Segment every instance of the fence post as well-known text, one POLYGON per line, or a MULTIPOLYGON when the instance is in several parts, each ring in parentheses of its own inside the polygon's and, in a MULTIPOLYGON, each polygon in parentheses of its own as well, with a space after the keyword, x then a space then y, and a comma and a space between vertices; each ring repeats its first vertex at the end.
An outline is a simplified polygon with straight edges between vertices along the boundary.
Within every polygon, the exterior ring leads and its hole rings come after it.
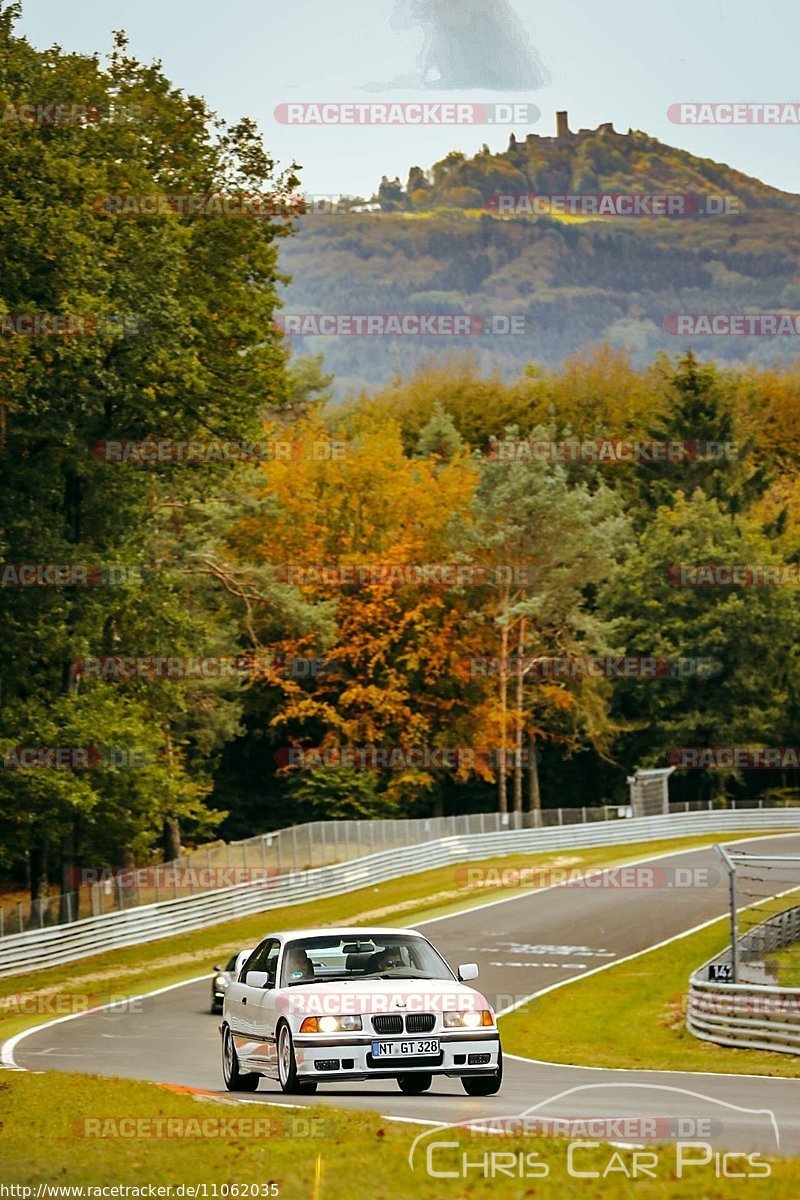
POLYGON ((293 864, 294 871, 299 870, 298 863, 297 838, 296 827, 294 824, 291 828, 292 832, 293 864))
POLYGON ((733 983, 738 982, 739 974, 739 928, 737 906, 736 872, 735 865, 732 863, 730 869, 730 893, 731 915, 732 957, 732 967, 733 983))
POLYGON ((563 811, 560 806, 558 809, 558 822, 559 826, 563 825, 563 811))
POLYGON ((586 811, 586 806, 582 806, 582 819, 583 823, 586 823, 587 819, 586 811))

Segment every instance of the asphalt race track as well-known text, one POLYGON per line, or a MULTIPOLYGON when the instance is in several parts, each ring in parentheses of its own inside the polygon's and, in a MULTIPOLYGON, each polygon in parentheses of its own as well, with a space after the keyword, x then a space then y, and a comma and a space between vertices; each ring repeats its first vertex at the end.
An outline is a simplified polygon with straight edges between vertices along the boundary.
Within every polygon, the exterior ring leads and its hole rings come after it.
MULTIPOLYGON (((565 1118, 643 1116, 668 1119, 690 1139, 698 1121, 697 1136, 723 1148, 800 1154, 800 1079, 596 1069, 549 1064, 547 1031, 543 1027, 533 1061, 506 1057, 504 1085, 498 1097, 468 1098, 457 1080, 435 1080, 431 1091, 420 1096, 402 1096, 394 1081, 322 1086, 314 1096, 283 1098, 277 1082, 263 1080, 249 1102, 309 1104, 376 1110, 389 1117, 444 1124, 497 1116, 565 1118)), ((716 852, 706 848, 652 859, 654 867, 707 869, 714 886, 636 888, 567 886, 489 904, 471 912, 418 923, 452 965, 477 959, 481 974, 476 984, 499 1011, 561 981, 655 945, 726 912, 727 888, 716 852)), ((24 1037, 13 1052, 17 1065, 30 1070, 61 1070, 150 1080, 222 1091, 218 1021, 208 1010, 209 982, 206 978, 145 999, 139 1012, 97 1012, 45 1027, 24 1037)), ((752 847, 762 853, 800 854, 799 835, 758 838, 752 847)), ((264 936, 270 932, 268 914, 264 915, 264 936)))

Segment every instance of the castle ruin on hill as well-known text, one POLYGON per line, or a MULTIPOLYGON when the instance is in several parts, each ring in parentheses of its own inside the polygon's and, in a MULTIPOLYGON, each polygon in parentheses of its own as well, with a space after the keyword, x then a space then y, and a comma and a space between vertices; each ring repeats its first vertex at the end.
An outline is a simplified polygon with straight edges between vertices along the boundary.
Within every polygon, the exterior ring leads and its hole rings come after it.
MULTIPOLYGON (((590 137, 606 134, 616 135, 612 122, 606 122, 598 125, 597 129, 582 129, 577 132, 570 131, 567 111, 557 111, 556 116, 556 137, 531 133, 526 135, 525 142, 540 142, 559 146, 576 144, 590 137)), ((509 150, 520 144, 512 132, 509 142, 509 150)))

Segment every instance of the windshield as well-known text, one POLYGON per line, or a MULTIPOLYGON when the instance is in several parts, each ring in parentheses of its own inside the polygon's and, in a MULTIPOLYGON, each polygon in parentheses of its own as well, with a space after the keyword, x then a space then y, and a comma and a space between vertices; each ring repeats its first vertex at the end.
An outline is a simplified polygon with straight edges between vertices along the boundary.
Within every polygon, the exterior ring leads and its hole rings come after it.
POLYGON ((365 933, 356 940, 323 935, 293 940, 286 945, 281 972, 281 986, 288 987, 316 982, 388 979, 453 980, 454 976, 447 964, 426 940, 416 935, 365 933))

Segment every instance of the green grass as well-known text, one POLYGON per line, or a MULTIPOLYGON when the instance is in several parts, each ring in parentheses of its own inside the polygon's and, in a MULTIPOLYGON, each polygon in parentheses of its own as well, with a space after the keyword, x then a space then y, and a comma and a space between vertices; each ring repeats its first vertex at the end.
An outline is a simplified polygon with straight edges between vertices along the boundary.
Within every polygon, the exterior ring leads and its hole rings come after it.
MULTIPOLYGON (((273 929, 364 922, 403 925, 434 916, 448 915, 495 899, 523 894, 526 888, 483 887, 470 889, 459 883, 458 863, 450 866, 309 903, 276 909, 184 934, 83 959, 19 977, 0 979, 0 1040, 51 1018, 118 998, 140 994, 203 974, 238 948, 254 945, 273 929)), ((508 856, 469 866, 508 868, 559 866, 578 869, 609 866, 665 852, 709 845, 728 834, 706 835, 565 852, 508 856)), ((735 837, 759 836, 742 832, 735 837)))
POLYGON ((777 986, 796 988, 800 986, 800 944, 796 944, 769 955, 770 963, 774 963, 777 969, 777 986))
MULTIPOLYGON (((59 1074, 38 1075, 7 1072, 0 1080, 0 1183, 35 1188, 40 1184, 92 1187, 168 1185, 206 1185, 208 1198, 225 1185, 258 1185, 275 1184, 281 1200, 334 1200, 343 1195, 372 1200, 408 1200, 412 1195, 427 1200, 519 1200, 524 1197, 545 1197, 557 1200, 603 1196, 603 1200, 629 1200, 632 1185, 639 1200, 692 1200, 745 1195, 742 1182, 716 1180, 713 1163, 690 1170, 682 1180, 675 1179, 676 1146, 658 1147, 654 1179, 638 1178, 634 1185, 621 1168, 632 1172, 633 1152, 604 1146, 579 1150, 575 1165, 581 1170, 603 1172, 611 1163, 613 1172, 600 1179, 575 1178, 567 1173, 567 1144, 559 1139, 524 1137, 465 1138, 450 1129, 435 1132, 430 1140, 458 1141, 458 1147, 434 1152, 434 1169, 459 1172, 464 1154, 474 1164, 487 1152, 536 1155, 549 1171, 548 1178, 489 1177, 486 1167, 469 1171, 466 1178, 433 1178, 426 1173, 424 1154, 416 1156, 413 1174, 408 1161, 411 1144, 423 1127, 390 1121, 378 1115, 318 1107, 288 1110, 265 1105, 241 1104, 184 1095, 151 1084, 59 1074), (86 1137, 84 1122, 101 1119, 100 1131, 118 1127, 108 1123, 138 1117, 152 1122, 161 1117, 183 1123, 169 1136, 86 1137), (260 1136, 245 1126, 219 1134, 221 1120, 262 1121, 260 1136), (196 1132, 202 1120, 206 1136, 176 1136, 177 1129, 196 1132), (271 1118, 275 1125, 265 1132, 263 1123, 271 1118)), ((771 1177, 747 1182, 746 1194, 756 1200, 796 1200, 800 1192, 800 1160, 770 1160, 771 1177)), ((475 1101, 474 1116, 480 1116, 480 1102, 475 1101)))
POLYGON ((799 1077, 800 1063, 796 1057, 783 1054, 721 1047, 695 1038, 685 1028, 686 995, 690 974, 729 943, 729 924, 725 918, 703 930, 541 996, 507 1016, 500 1021, 504 1048, 510 1053, 562 1063, 615 1068, 638 1068, 799 1077))

